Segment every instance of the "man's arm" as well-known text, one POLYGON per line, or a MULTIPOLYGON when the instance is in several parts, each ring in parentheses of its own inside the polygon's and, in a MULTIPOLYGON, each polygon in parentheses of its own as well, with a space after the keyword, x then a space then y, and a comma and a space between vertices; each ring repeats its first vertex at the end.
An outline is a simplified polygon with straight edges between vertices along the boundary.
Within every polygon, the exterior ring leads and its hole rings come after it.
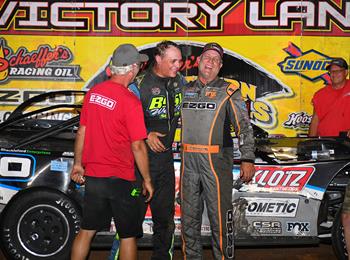
POLYGON ((316 113, 314 111, 312 118, 309 128, 308 136, 309 135, 311 137, 318 136, 317 131, 318 126, 319 122, 319 119, 316 113))
POLYGON ((255 168, 254 164, 255 156, 254 152, 255 150, 255 145, 253 131, 246 106, 241 97, 241 92, 238 90, 233 94, 229 100, 230 104, 228 105, 230 116, 231 122, 233 125, 237 136, 239 141, 239 147, 241 154, 241 159, 240 176, 243 181, 247 182, 251 180, 255 173, 255 168))
POLYGON ((148 202, 152 199, 154 190, 153 187, 149 171, 149 167, 147 149, 145 144, 143 140, 139 140, 132 142, 131 147, 132 145, 132 152, 133 152, 136 164, 143 178, 143 186, 144 188, 143 193, 145 196, 147 191, 148 192, 148 196, 146 200, 146 202, 148 202))
POLYGON ((84 174, 84 169, 82 165, 82 158, 83 150, 85 135, 85 131, 86 127, 81 125, 78 130, 77 133, 75 141, 74 150, 74 162, 73 167, 71 173, 71 179, 76 182, 81 184, 85 181, 83 176, 84 174))

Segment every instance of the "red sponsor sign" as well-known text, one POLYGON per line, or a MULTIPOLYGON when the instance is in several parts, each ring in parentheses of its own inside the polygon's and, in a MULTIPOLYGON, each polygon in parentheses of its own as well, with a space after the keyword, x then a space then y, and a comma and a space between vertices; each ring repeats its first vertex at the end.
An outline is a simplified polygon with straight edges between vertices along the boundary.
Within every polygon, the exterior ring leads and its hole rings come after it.
POLYGON ((256 184, 258 188, 265 188, 271 190, 295 192, 301 191, 311 177, 315 170, 313 166, 301 167, 290 167, 268 166, 256 166, 256 173, 252 181, 252 184, 256 184))

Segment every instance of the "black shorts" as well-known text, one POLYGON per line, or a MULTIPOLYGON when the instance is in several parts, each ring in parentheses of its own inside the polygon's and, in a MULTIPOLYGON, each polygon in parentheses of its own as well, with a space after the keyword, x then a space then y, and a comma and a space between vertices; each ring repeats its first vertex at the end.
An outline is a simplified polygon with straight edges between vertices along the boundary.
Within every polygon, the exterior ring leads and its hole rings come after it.
POLYGON ((140 201, 137 195, 141 196, 138 191, 134 191, 137 187, 137 183, 117 178, 98 178, 86 176, 84 201, 83 206, 83 214, 82 229, 91 230, 99 230, 110 227, 111 219, 113 216, 118 234, 120 238, 141 237, 143 233, 142 228, 142 224, 139 220, 139 216, 142 209, 139 205, 140 201))

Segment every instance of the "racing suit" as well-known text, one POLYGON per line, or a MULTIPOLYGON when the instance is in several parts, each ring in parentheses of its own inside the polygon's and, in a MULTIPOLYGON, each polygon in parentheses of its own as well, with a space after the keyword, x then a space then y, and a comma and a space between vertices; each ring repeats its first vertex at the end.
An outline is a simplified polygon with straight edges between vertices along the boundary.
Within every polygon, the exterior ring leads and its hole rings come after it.
MULTIPOLYGON (((149 163, 151 176, 155 191, 150 206, 152 212, 153 230, 153 254, 152 259, 172 259, 173 252, 174 220, 175 186, 175 178, 172 145, 180 113, 182 97, 182 88, 186 82, 180 73, 174 78, 162 78, 156 75, 151 68, 136 78, 136 83, 140 91, 140 96, 144 112, 146 127, 148 133, 153 131, 167 134, 161 140, 167 149, 164 153, 155 153, 148 148, 149 163)), ((147 208, 145 207, 143 216, 141 216, 143 221, 147 208)))
POLYGON ((221 79, 217 78, 205 86, 198 79, 192 82, 184 89, 182 109, 182 152, 181 187, 181 211, 183 250, 185 259, 202 259, 201 232, 201 219, 203 208, 203 199, 206 203, 212 234, 212 245, 215 259, 233 259, 234 253, 233 234, 232 196, 233 180, 232 176, 233 152, 233 143, 230 129, 232 124, 238 137, 242 161, 254 162, 254 144, 253 131, 248 116, 247 110, 237 86, 231 84, 221 79))

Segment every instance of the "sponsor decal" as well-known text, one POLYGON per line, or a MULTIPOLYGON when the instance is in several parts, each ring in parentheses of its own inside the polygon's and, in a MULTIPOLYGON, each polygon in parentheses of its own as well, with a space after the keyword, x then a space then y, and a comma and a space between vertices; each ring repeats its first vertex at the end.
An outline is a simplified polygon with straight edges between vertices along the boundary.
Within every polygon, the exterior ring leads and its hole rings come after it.
POLYGON ((36 166, 36 158, 31 155, 18 153, 14 153, 0 152, 0 181, 12 181, 25 182, 31 179, 34 175, 35 170, 36 166))
POLYGON ((198 98, 199 94, 196 92, 185 92, 184 95, 186 98, 198 98))
POLYGON ((68 170, 68 161, 64 161, 52 160, 50 164, 50 170, 53 171, 67 172, 68 170))
POLYGON ((243 197, 243 199, 247 200, 248 204, 246 211, 246 216, 253 217, 266 217, 264 216, 273 217, 295 217, 298 207, 299 199, 287 198, 265 198, 247 197, 243 197))
POLYGON ((215 98, 217 94, 217 92, 212 90, 210 91, 206 91, 205 96, 209 98, 215 98))
POLYGON ((216 103, 212 102, 183 102, 182 107, 184 109, 204 110, 215 110, 216 108, 216 103))
MULTIPOLYGON (((39 89, 32 89, 28 90, 18 89, 0 89, 0 105, 17 105, 21 104, 31 98, 38 95, 42 94, 47 93, 47 90, 39 89)), ((43 102, 39 102, 35 105, 42 106, 61 104, 74 104, 77 100, 73 94, 72 96, 66 95, 62 95, 58 96, 54 96, 50 98, 43 102)))
POLYGON ((297 235, 303 235, 304 233, 308 233, 310 230, 310 223, 308 222, 286 222, 287 227, 286 230, 288 232, 292 232, 297 235))
MULTIPOLYGON (((153 117, 159 117, 163 119, 165 119, 168 117, 167 112, 167 100, 166 96, 156 96, 152 98, 149 105, 147 110, 148 114, 152 116, 153 117)), ((174 97, 174 116, 176 116, 179 114, 182 100, 182 94, 180 93, 176 93, 174 97)), ((160 93, 160 89, 158 87, 159 91, 160 93)))
POLYGON ((257 186, 258 189, 264 190, 268 190, 294 192, 298 192, 302 190, 314 172, 315 168, 311 166, 301 167, 291 167, 269 166, 256 166, 256 172, 254 178, 253 176, 252 184, 257 186))
POLYGON ((114 100, 99 94, 93 93, 90 96, 89 103, 92 103, 106 108, 110 110, 114 110, 115 107, 117 102, 114 100))
POLYGON ((282 229, 281 222, 277 221, 253 221, 252 223, 254 230, 261 234, 280 234, 282 233, 282 229))
POLYGON ((60 45, 53 47, 46 44, 38 46, 36 50, 29 51, 26 47, 22 46, 15 52, 8 46, 4 38, 0 38, 0 84, 3 84, 10 80, 26 80, 71 81, 80 81, 81 79, 79 75, 80 71, 80 65, 69 65, 73 59, 72 51, 67 47, 60 45))
POLYGON ((226 252, 228 257, 231 258, 233 257, 234 249, 234 242, 233 244, 234 235, 233 216, 233 212, 232 210, 228 210, 226 214, 226 229, 227 243, 226 252))
POLYGON ((161 91, 159 87, 155 87, 151 89, 152 96, 153 95, 159 95, 161 91))
POLYGON ((332 58, 313 49, 304 52, 295 44, 290 42, 288 47, 283 50, 291 56, 286 57, 284 61, 279 63, 278 66, 280 67, 281 71, 287 74, 295 74, 300 76, 310 81, 314 82, 322 80, 326 83, 330 83, 330 78, 326 69, 332 58))
POLYGON ((311 122, 312 116, 307 113, 302 111, 303 112, 294 112, 289 114, 288 116, 288 120, 283 123, 283 125, 285 128, 296 129, 306 130, 308 129, 311 122))

